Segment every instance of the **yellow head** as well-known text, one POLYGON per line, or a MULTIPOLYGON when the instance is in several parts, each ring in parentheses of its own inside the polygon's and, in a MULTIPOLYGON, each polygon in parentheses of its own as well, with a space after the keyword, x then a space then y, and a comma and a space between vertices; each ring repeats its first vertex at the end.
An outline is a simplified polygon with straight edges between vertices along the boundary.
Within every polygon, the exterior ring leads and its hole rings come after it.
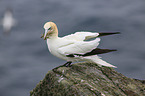
POLYGON ((44 24, 45 33, 44 36, 44 40, 46 40, 48 38, 54 38, 58 37, 58 30, 56 24, 53 22, 48 22, 44 24))

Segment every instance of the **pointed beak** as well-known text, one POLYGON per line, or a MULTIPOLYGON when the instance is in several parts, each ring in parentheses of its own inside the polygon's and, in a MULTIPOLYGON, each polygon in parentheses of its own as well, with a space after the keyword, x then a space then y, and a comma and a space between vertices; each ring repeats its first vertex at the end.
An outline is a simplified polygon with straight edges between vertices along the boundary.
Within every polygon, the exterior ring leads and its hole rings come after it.
POLYGON ((47 36, 48 31, 49 30, 45 29, 44 40, 48 39, 46 38, 47 36))

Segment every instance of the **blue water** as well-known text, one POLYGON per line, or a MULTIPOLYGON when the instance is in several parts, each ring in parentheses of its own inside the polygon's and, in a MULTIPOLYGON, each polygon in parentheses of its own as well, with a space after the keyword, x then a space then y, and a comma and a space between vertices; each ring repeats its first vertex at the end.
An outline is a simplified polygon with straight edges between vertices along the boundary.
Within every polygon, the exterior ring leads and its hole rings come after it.
POLYGON ((4 35, 3 33, 2 26, 0 26, 0 96, 29 96, 29 91, 33 89, 40 80, 42 80, 47 72, 55 67, 66 62, 51 55, 47 49, 46 42, 40 38, 43 31, 44 33, 43 24, 48 21, 54 21, 58 26, 59 32, 59 36, 67 35, 79 30, 94 31, 100 32, 107 31, 119 31, 122 33, 119 35, 115 35, 106 37, 102 37, 99 47, 102 48, 118 49, 118 51, 116 52, 100 55, 104 60, 118 67, 116 70, 124 75, 132 78, 141 79, 145 79, 145 5, 144 7, 145 1, 143 0, 91 0, 93 1, 85 0, 24 0, 0 0, 0 21, 3 17, 3 15, 7 7, 11 7, 13 10, 14 16, 17 21, 17 26, 13 27, 9 35, 4 35))

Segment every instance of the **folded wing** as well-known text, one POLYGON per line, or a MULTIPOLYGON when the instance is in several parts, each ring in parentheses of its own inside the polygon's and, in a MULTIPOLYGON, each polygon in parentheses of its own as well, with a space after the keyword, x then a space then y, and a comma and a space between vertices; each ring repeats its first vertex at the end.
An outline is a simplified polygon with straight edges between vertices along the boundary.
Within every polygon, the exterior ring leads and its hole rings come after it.
POLYGON ((82 41, 86 40, 97 37, 99 34, 99 33, 85 32, 76 32, 76 33, 69 35, 68 35, 62 38, 65 38, 63 39, 73 40, 82 41))
POLYGON ((100 49, 96 47, 99 45, 100 38, 97 37, 99 37, 108 35, 119 34, 119 32, 101 33, 84 32, 83 32, 76 32, 76 33, 69 35, 66 36, 61 39, 70 40, 74 40, 75 42, 70 44, 66 44, 66 45, 59 48, 58 51, 59 53, 67 56, 68 57, 83 56, 88 56, 93 55, 106 53, 114 51, 115 51, 117 50, 104 49, 100 49), (89 41, 83 41, 86 40, 90 39, 92 38, 96 38, 95 40, 89 41))
POLYGON ((84 54, 90 52, 94 49, 99 45, 100 38, 96 38, 95 40, 89 41, 77 41, 71 44, 66 45, 59 48, 58 47, 58 52, 61 54, 65 55, 74 54, 84 54))

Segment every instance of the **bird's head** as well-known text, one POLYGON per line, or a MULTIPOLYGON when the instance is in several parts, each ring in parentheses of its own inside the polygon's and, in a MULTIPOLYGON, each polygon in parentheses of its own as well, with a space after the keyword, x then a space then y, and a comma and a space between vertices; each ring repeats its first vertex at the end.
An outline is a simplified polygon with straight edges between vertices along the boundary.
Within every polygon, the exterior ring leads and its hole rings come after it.
POLYGON ((44 41, 45 40, 49 38, 54 38, 58 37, 58 30, 56 24, 53 22, 46 22, 44 25, 45 32, 43 36, 41 37, 44 37, 44 41))

